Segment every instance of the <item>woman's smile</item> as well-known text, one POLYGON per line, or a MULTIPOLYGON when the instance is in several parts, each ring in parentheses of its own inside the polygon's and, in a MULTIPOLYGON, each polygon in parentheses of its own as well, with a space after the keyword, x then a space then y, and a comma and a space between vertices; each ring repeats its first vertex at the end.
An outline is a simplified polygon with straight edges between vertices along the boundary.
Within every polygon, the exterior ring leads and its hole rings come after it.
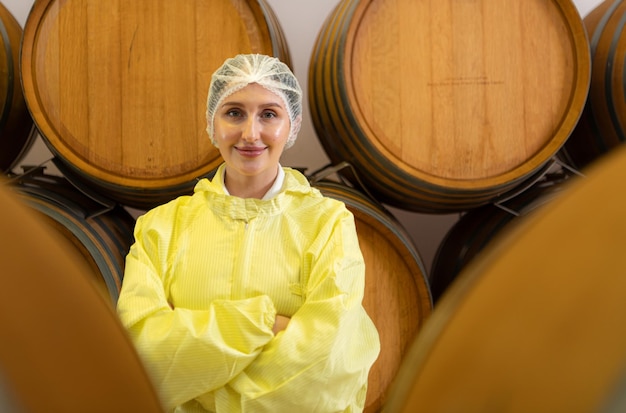
POLYGON ((235 148, 240 155, 244 157, 253 158, 263 155, 264 151, 268 150, 267 149, 267 146, 257 146, 253 147, 249 146, 235 146, 235 148))

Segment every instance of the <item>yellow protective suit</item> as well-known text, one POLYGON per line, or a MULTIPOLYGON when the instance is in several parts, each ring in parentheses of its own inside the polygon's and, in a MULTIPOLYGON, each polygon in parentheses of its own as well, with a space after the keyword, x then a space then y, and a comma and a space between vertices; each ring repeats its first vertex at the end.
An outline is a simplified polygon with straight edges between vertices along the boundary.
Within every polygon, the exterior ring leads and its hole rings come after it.
POLYGON ((150 211, 137 220, 134 243, 127 258, 125 275, 118 303, 118 312, 154 380, 167 411, 184 412, 356 412, 362 410, 365 401, 368 373, 379 352, 379 334, 362 306, 365 270, 352 215, 341 202, 323 196, 297 171, 287 168, 281 193, 269 200, 246 199, 225 195, 221 182, 224 170, 222 165, 212 182, 204 178, 197 184, 193 196, 184 196, 150 211), (288 328, 274 336, 272 330, 276 313, 291 317, 288 328))

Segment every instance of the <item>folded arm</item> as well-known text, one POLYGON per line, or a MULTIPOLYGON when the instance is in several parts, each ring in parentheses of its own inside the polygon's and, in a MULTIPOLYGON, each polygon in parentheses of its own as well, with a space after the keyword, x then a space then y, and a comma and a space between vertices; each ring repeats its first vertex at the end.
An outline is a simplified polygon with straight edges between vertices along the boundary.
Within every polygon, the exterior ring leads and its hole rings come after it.
POLYGON ((364 263, 358 245, 352 217, 348 216, 334 227, 332 233, 322 238, 324 243, 313 247, 314 251, 305 258, 304 266, 310 273, 305 287, 306 297, 304 305, 293 315, 286 328, 267 344, 253 362, 223 388, 215 393, 215 404, 229 411, 269 412, 276 411, 360 411, 363 407, 367 385, 367 375, 379 352, 379 339, 375 328, 362 306, 364 287, 364 263))

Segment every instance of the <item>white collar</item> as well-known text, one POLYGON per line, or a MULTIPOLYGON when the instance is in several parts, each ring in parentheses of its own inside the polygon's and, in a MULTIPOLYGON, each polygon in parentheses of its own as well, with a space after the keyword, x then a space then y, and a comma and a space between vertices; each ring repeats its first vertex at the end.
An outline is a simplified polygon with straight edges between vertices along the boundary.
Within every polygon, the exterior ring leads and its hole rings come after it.
MULTIPOLYGON (((284 172, 281 165, 279 163, 277 177, 272 185, 262 198, 262 200, 268 200, 272 198, 278 194, 282 188, 285 176, 284 172)), ((226 195, 230 195, 230 194, 226 187, 225 182, 225 172, 222 176, 222 186, 223 190, 226 195)))

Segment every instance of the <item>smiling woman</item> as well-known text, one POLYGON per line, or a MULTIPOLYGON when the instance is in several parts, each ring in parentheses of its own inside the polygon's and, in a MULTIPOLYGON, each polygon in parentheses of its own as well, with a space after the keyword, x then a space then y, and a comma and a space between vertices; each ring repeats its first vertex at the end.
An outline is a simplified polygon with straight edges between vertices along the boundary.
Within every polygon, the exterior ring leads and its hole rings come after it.
POLYGON ((302 108, 302 90, 289 67, 274 57, 253 54, 228 59, 212 76, 207 106, 207 131, 225 159, 212 180, 200 180, 193 196, 184 196, 154 209, 138 219, 118 303, 118 311, 163 398, 166 408, 182 412, 278 412, 299 410, 325 412, 362 411, 366 400, 369 372, 381 349, 377 329, 364 308, 365 262, 359 244, 354 217, 343 202, 323 195, 299 171, 278 164, 283 150, 293 144, 299 130, 302 108))

